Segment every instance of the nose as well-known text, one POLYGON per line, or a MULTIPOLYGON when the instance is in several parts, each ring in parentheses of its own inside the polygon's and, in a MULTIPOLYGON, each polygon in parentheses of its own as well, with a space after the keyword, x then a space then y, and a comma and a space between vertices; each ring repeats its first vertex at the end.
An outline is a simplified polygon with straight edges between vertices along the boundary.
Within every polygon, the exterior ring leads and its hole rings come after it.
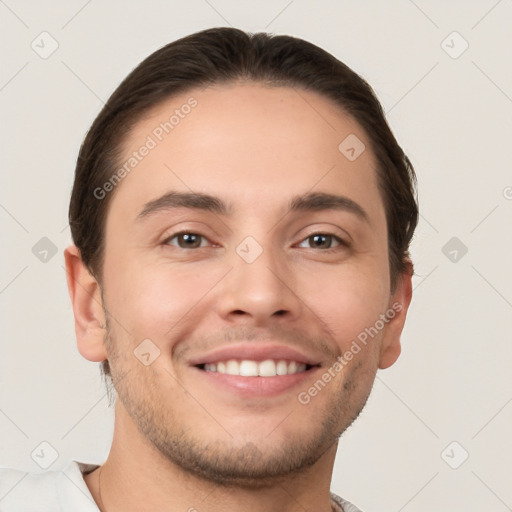
POLYGON ((283 257, 270 250, 263 250, 256 260, 250 262, 238 254, 234 255, 232 261, 233 267, 221 284, 216 301, 219 315, 225 320, 232 322, 250 323, 255 326, 263 326, 267 323, 279 319, 292 321, 300 317, 303 304, 295 289, 295 281, 292 268, 283 261, 283 257))

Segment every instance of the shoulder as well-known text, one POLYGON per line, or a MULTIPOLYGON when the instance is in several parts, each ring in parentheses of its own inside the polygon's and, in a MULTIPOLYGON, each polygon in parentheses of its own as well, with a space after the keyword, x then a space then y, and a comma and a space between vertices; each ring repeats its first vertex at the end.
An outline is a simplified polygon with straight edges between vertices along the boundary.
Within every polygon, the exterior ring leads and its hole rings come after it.
POLYGON ((331 497, 332 501, 340 508, 338 510, 341 512, 362 512, 361 510, 351 503, 347 501, 333 493, 331 493, 331 497))
POLYGON ((98 510, 83 478, 82 472, 89 466, 72 460, 62 471, 48 471, 41 473, 34 473, 12 468, 0 467, 0 500, 2 512, 52 512, 72 510, 78 512, 97 512, 98 510))
POLYGON ((57 488, 59 472, 54 471, 50 471, 43 473, 33 473, 11 468, 0 468, 0 493, 2 508, 2 512, 34 512, 38 511, 43 512, 52 510, 60 510, 57 488))

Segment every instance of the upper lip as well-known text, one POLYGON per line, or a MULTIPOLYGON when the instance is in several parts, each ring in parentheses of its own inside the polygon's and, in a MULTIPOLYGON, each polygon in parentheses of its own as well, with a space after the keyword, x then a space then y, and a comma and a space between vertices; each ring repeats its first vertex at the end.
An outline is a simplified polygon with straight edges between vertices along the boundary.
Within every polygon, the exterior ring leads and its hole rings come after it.
POLYGON ((195 366, 203 364, 210 364, 233 359, 261 361, 268 360, 283 360, 294 361, 308 365, 315 366, 320 364, 319 359, 307 354, 302 353, 296 349, 284 345, 266 344, 243 343, 221 347, 202 355, 192 358, 189 362, 190 365, 195 366))

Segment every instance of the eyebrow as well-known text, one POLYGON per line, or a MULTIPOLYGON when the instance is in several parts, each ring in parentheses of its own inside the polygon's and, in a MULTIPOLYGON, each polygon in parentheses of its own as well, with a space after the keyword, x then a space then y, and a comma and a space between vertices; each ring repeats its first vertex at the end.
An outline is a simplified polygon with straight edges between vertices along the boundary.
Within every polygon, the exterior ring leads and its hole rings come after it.
POLYGON ((136 219, 140 219, 170 209, 182 207, 207 211, 218 214, 227 215, 231 212, 231 208, 222 200, 212 195, 196 192, 191 192, 187 193, 181 192, 171 191, 156 199, 146 203, 136 219))
MULTIPOLYGON (((231 205, 229 205, 221 199, 215 196, 198 192, 183 192, 171 191, 156 199, 146 203, 136 219, 142 219, 159 212, 181 207, 206 211, 222 215, 230 215, 232 211, 231 205)), ((308 193, 293 198, 288 205, 288 212, 301 211, 320 211, 333 209, 346 211, 355 215, 369 224, 369 217, 364 208, 354 201, 347 197, 339 195, 324 193, 308 193)))
POLYGON ((363 207, 348 197, 334 194, 322 193, 310 193, 293 198, 290 203, 289 207, 289 211, 319 211, 333 209, 346 211, 355 215, 366 222, 370 223, 368 214, 363 207))

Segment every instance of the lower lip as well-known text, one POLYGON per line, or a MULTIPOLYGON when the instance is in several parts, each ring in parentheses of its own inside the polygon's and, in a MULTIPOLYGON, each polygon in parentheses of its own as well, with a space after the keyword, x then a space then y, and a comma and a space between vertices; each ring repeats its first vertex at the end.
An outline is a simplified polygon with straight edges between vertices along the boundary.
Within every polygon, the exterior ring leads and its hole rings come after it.
POLYGON ((311 378, 320 367, 314 367, 306 371, 294 374, 269 377, 245 377, 241 376, 224 374, 216 372, 207 371, 194 367, 197 372, 210 383, 221 387, 240 396, 247 397, 271 397, 284 393, 297 387, 306 380, 311 378))

